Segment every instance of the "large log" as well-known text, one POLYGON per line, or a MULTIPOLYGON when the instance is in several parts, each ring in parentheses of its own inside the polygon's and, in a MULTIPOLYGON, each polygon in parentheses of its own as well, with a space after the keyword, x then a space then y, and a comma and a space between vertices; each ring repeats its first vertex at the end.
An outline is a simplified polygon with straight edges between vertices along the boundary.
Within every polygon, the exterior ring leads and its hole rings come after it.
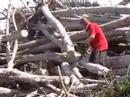
POLYGON ((53 11, 52 14, 54 14, 56 16, 73 16, 79 14, 77 15, 81 14, 79 15, 86 13, 96 13, 94 14, 103 13, 101 14, 106 13, 113 13, 126 14, 130 14, 129 9, 130 11, 130 8, 124 7, 78 7, 80 8, 75 7, 74 8, 70 8, 66 9, 53 11))
POLYGON ((41 76, 35 75, 20 71, 16 69, 7 69, 1 68, 0 71, 0 79, 1 79, 0 83, 4 83, 8 82, 6 83, 11 82, 15 82, 15 81, 27 83, 34 84, 38 84, 40 82, 45 84, 46 81, 44 79, 43 80, 41 76))
POLYGON ((115 31, 111 31, 111 34, 107 36, 109 42, 123 43, 129 43, 130 41, 130 30, 113 30, 115 31))
POLYGON ((127 5, 130 1, 128 0, 123 0, 118 4, 121 5, 127 5))
POLYGON ((23 49, 35 47, 46 43, 49 41, 45 36, 44 38, 40 39, 33 40, 28 42, 19 44, 18 48, 19 46, 19 50, 23 50, 23 49))
MULTIPOLYGON (((17 60, 16 61, 17 64, 29 62, 33 62, 41 60, 48 61, 49 59, 49 61, 53 60, 51 61, 63 62, 64 60, 64 55, 59 53, 44 53, 44 54, 30 55, 26 55, 21 58, 20 58, 17 60)), ((70 60, 65 60, 68 61, 70 60)))
MULTIPOLYGON (((9 69, 1 68, 0 71, 0 80, 1 78, 0 84, 5 83, 10 83, 14 82, 12 83, 17 82, 28 83, 32 85, 38 85, 40 83, 44 85, 49 82, 60 82, 59 76, 48 76, 38 75, 32 74, 25 72, 20 71, 16 69, 9 69)), ((63 80, 64 80, 69 77, 66 76, 63 76, 63 80)))
MULTIPOLYGON (((57 39, 53 37, 52 42, 53 40, 56 45, 57 43, 59 47, 61 47, 62 52, 67 52, 67 57, 68 59, 71 58, 71 62, 74 63, 76 62, 77 58, 76 59, 77 55, 79 58, 79 54, 75 52, 75 49, 73 44, 70 38, 65 29, 58 19, 55 18, 51 13, 48 7, 48 5, 45 5, 41 7, 42 12, 45 16, 50 22, 57 30, 61 37, 62 43, 59 42, 61 41, 55 40, 57 39)), ((68 62, 67 60, 66 62, 68 62)))
POLYGON ((130 16, 125 16, 127 17, 122 17, 121 19, 117 19, 113 21, 103 24, 100 26, 102 27, 104 31, 109 31, 114 30, 114 29, 123 27, 128 26, 130 25, 130 16))
POLYGON ((59 48, 52 42, 48 42, 50 43, 47 43, 43 45, 31 48, 29 51, 26 52, 30 53, 40 53, 45 52, 49 50, 54 50, 59 48))
MULTIPOLYGON (((60 17, 59 18, 59 19, 66 29, 67 30, 72 31, 77 30, 81 30, 82 28, 80 24, 80 18, 72 18, 62 17, 64 18, 60 17)), ((109 22, 119 18, 120 17, 108 17, 98 16, 92 15, 91 17, 91 14, 88 18, 89 20, 100 23, 101 24, 109 22)))
POLYGON ((51 23, 58 31, 60 34, 62 38, 63 44, 62 50, 65 51, 74 51, 74 45, 73 45, 71 40, 67 34, 64 27, 63 26, 59 21, 59 20, 54 17, 51 13, 48 7, 48 5, 45 5, 41 7, 42 12, 51 23))
POLYGON ((44 26, 46 26, 41 22, 39 21, 37 25, 40 31, 41 30, 43 34, 44 32, 44 35, 50 39, 53 43, 62 49, 63 49, 64 44, 60 41, 53 35, 48 32, 45 28, 44 26))
POLYGON ((17 91, 12 89, 1 87, 0 88, 0 96, 3 97, 14 97, 14 95, 15 95, 20 92, 17 91))
MULTIPOLYGON (((29 62, 33 62, 41 60, 48 61, 46 60, 51 61, 51 60, 56 61, 61 63, 64 62, 71 62, 75 61, 75 58, 66 57, 64 54, 52 53, 48 53, 44 54, 38 54, 34 56, 29 55, 24 57, 25 58, 19 58, 21 59, 16 61, 17 64, 22 63, 29 62)), ((80 64, 83 66, 89 71, 96 74, 102 75, 109 72, 109 69, 105 67, 98 64, 88 63, 87 64, 85 60, 82 60, 81 59, 80 64)))
POLYGON ((129 64, 130 64, 130 60, 128 59, 130 59, 130 55, 128 53, 127 55, 119 56, 108 57, 107 60, 107 66, 114 69, 115 68, 116 69, 120 68, 118 69, 123 68, 128 68, 129 64))
MULTIPOLYGON (((130 18, 128 15, 127 17, 123 17, 118 19, 114 19, 114 20, 100 25, 104 31, 104 32, 108 32, 118 28, 121 28, 126 27, 130 25, 130 21, 129 23, 130 19, 130 18)), ((79 20, 73 22, 72 21, 68 22, 65 23, 67 24, 63 23, 65 25, 66 29, 74 30, 78 29, 76 30, 80 30, 84 29, 82 28, 80 23, 79 20)))
MULTIPOLYGON (((123 43, 130 42, 130 30, 128 29, 116 29, 118 30, 114 30, 108 33, 108 32, 104 34, 108 34, 106 36, 109 42, 114 42, 118 43, 122 42, 123 43)), ((85 40, 87 38, 88 34, 88 33, 83 30, 82 31, 78 31, 68 32, 69 35, 72 41, 75 43, 79 42, 80 44, 80 41, 85 40)), ((57 49, 57 47, 54 43, 50 42, 45 44, 44 44, 40 46, 35 46, 37 47, 33 46, 31 47, 34 47, 30 49, 29 53, 34 53, 43 52, 47 50, 50 50, 57 49)), ((85 45, 85 42, 84 43, 85 45)))
POLYGON ((22 37, 27 37, 28 35, 28 31, 26 30, 21 30, 21 32, 16 32, 12 34, 7 35, 2 37, 1 41, 5 42, 6 41, 11 41, 17 39, 24 38, 22 37))
POLYGON ((108 73, 109 71, 110 70, 106 67, 99 64, 89 63, 88 63, 83 59, 82 59, 79 64, 84 67, 84 68, 90 72, 91 72, 98 75, 103 75, 108 73))

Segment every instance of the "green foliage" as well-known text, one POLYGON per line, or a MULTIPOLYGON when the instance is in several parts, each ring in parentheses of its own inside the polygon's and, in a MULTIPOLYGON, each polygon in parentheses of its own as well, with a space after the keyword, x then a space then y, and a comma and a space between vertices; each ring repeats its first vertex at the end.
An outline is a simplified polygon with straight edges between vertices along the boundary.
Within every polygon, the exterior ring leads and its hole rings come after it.
POLYGON ((91 97, 130 97, 130 81, 128 80, 124 81, 122 81, 114 83, 111 85, 110 84, 104 85, 97 91, 94 93, 96 94, 91 97))
POLYGON ((116 90, 119 92, 120 96, 125 96, 129 94, 130 94, 130 81, 129 80, 125 80, 127 81, 118 82, 116 86, 116 90))

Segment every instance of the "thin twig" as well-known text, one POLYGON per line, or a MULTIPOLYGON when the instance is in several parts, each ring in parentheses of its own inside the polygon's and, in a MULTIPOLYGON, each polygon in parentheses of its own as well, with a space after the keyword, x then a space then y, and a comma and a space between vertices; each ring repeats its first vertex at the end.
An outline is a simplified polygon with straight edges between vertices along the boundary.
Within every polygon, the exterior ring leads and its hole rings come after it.
MULTIPOLYGON (((8 63, 8 68, 11 69, 14 67, 14 62, 13 62, 15 59, 18 48, 18 40, 15 40, 14 42, 14 46, 12 56, 9 62, 8 63)), ((13 11, 12 16, 12 18, 15 30, 16 30, 17 33, 18 29, 18 28, 16 24, 15 17, 15 11, 13 11)))
MULTIPOLYGON (((7 18, 6 25, 6 35, 10 34, 9 33, 9 27, 10 17, 11 5, 10 3, 8 6, 7 18)), ((10 47, 10 42, 8 41, 6 45, 7 45, 6 48, 7 57, 6 55, 7 59, 7 64, 9 62, 10 58, 10 53, 11 49, 10 51, 11 45, 10 47)))
POLYGON ((63 79, 60 68, 61 67, 57 66, 59 75, 60 80, 64 91, 67 97, 68 97, 68 93, 64 83, 63 80, 63 79))

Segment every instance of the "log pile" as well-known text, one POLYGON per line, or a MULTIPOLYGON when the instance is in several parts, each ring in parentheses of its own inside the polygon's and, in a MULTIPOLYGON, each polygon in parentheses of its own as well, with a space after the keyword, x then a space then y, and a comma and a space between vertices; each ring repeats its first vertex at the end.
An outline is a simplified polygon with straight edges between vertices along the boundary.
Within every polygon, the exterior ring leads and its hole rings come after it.
MULTIPOLYGON (((25 3, 25 8, 14 8, 10 4, 8 7, 7 13, 4 18, 2 17, 1 19, 6 19, 6 28, 3 32, 2 30, 0 36, 1 43, 0 48, 0 97, 45 97, 55 97, 59 96, 60 97, 64 96, 69 97, 87 97, 91 96, 94 97, 93 91, 97 91, 104 85, 110 85, 113 80, 122 80, 121 77, 127 76, 124 80, 128 77, 128 68, 130 63, 130 49, 129 51, 130 45, 130 15, 129 8, 123 6, 115 7, 87 6, 79 7, 71 6, 64 5, 65 1, 60 2, 60 0, 50 0, 46 1, 42 0, 34 0, 36 7, 28 7, 25 3), (89 19, 94 22, 97 22, 102 27, 109 42, 109 46, 108 55, 106 62, 106 67, 101 65, 88 62, 90 50, 89 52, 86 51, 85 42, 84 42, 88 35, 84 30, 80 24, 80 18, 83 14, 87 14, 89 19), (128 16, 124 16, 124 14, 128 16)), ((118 4, 120 5, 125 5, 130 2, 123 1, 118 4)))

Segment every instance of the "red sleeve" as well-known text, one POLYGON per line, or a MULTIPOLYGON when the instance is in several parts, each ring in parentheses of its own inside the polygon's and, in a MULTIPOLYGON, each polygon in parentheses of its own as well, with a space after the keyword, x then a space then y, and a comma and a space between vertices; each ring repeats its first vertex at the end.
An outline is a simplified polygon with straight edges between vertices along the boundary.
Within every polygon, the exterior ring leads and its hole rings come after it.
POLYGON ((92 35, 96 34, 96 29, 94 24, 92 22, 89 26, 89 34, 92 35))

